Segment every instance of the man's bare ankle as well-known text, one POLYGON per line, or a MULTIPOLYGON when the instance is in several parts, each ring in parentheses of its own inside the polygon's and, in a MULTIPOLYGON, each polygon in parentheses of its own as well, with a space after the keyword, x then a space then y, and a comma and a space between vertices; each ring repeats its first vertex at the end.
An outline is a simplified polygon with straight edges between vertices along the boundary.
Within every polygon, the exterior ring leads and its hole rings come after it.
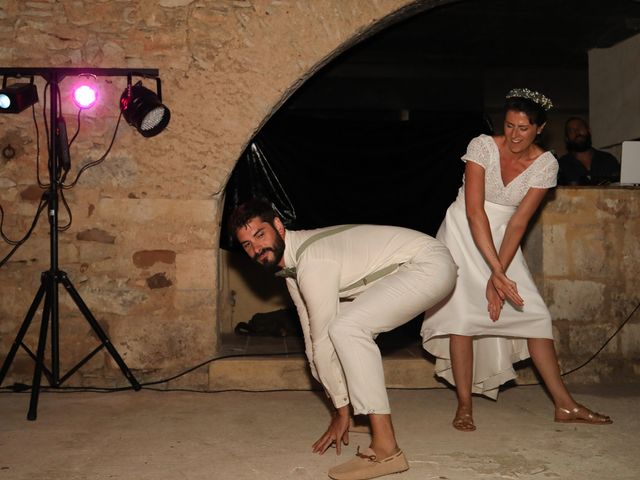
POLYGON ((370 447, 375 453, 378 460, 381 460, 389 457, 400 451, 400 449, 397 444, 395 445, 371 445, 370 447))

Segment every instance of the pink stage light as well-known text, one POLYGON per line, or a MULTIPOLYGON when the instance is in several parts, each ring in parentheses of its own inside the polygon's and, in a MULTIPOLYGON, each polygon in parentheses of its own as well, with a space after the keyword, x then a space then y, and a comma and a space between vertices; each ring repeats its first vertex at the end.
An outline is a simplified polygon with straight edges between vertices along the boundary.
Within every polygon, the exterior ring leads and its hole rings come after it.
POLYGON ((87 109, 92 107, 96 103, 97 99, 97 91, 93 88, 87 85, 81 85, 76 87, 73 94, 73 98, 74 102, 79 108, 83 109, 87 109))

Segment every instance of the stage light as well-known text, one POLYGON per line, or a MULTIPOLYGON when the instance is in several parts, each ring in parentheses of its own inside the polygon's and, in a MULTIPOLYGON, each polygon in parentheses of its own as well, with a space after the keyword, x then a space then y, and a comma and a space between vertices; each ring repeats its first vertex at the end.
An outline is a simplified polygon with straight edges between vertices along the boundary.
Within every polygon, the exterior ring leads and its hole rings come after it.
POLYGON ((3 87, 0 91, 0 113, 19 113, 38 102, 38 97, 36 85, 32 83, 17 83, 7 86, 6 85, 6 78, 3 82, 3 87))
POLYGON ((120 98, 120 107, 123 115, 126 121, 137 129, 139 133, 145 137, 151 137, 156 135, 162 131, 168 124, 170 119, 170 112, 168 108, 162 104, 160 85, 160 80, 156 78, 158 90, 158 95, 142 85, 141 80, 132 86, 130 82, 120 98))
POLYGON ((97 100, 97 90, 88 85, 83 84, 78 86, 74 89, 73 96, 73 100, 78 108, 85 109, 91 108, 95 104, 97 100))

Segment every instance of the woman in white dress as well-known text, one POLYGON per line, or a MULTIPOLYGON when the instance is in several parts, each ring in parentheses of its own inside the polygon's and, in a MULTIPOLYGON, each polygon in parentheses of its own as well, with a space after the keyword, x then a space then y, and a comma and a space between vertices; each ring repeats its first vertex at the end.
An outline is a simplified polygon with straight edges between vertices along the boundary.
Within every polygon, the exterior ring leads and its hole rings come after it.
POLYGON ((446 244, 459 267, 457 284, 452 294, 440 304, 426 314, 422 329, 424 347, 436 357, 436 374, 456 386, 458 405, 453 422, 454 427, 463 431, 475 431, 472 413, 472 392, 496 399, 500 385, 516 377, 512 363, 531 357, 554 401, 556 422, 611 423, 611 418, 596 413, 577 403, 566 389, 560 373, 553 341, 550 313, 537 290, 520 249, 520 243, 529 222, 549 188, 555 187, 558 165, 554 156, 534 143, 545 126, 546 112, 552 105, 550 100, 540 93, 525 89, 513 89, 506 96, 504 135, 494 137, 481 135, 472 140, 462 160, 466 162, 464 181, 437 234, 437 238, 446 244))

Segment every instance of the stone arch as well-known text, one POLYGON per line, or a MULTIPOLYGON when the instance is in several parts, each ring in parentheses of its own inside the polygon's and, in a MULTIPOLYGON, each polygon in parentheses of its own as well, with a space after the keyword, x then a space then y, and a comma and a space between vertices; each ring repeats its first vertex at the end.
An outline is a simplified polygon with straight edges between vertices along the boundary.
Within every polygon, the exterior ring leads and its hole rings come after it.
MULTIPOLYGON (((459 0, 387 0, 383 2, 344 2, 332 0, 321 7, 313 2, 297 2, 310 8, 306 11, 297 11, 293 17, 286 7, 277 25, 270 26, 259 21, 259 31, 247 32, 247 37, 252 38, 269 33, 260 51, 245 52, 245 45, 238 45, 238 57, 247 54, 243 67, 252 73, 252 78, 247 78, 244 87, 246 93, 252 93, 229 111, 219 109, 217 116, 230 121, 230 113, 244 118, 236 118, 238 124, 242 125, 242 139, 233 155, 223 161, 225 169, 225 183, 240 153, 253 136, 301 85, 332 60, 356 44, 395 23, 432 8, 454 2, 459 0), (287 23, 282 37, 274 30, 283 28, 282 21, 287 23), (285 40, 289 44, 274 54, 285 40)), ((205 76, 212 74, 214 90, 211 94, 217 98, 224 98, 230 87, 221 77, 218 82, 214 67, 213 72, 205 70, 205 76)), ((226 64, 220 74, 238 82, 245 80, 232 72, 234 65, 226 64)), ((224 133, 221 127, 219 134, 224 133)))
MULTIPOLYGON (((151 141, 140 139, 134 131, 122 126, 110 160, 83 179, 82 188, 69 198, 78 231, 60 238, 61 265, 78 284, 82 295, 132 369, 140 373, 141 380, 158 377, 156 372, 177 371, 210 357, 218 336, 213 325, 217 309, 216 255, 221 194, 236 160, 254 134, 302 83, 330 60, 363 39, 400 20, 455 0, 292 1, 243 0, 222 2, 211 0, 162 0, 158 2, 93 2, 91 17, 72 0, 24 6, 20 0, 8 0, 0 9, 0 41, 13 47, 0 51, 0 63, 9 66, 89 66, 102 67, 135 66, 159 68, 162 77, 164 101, 172 108, 170 128, 151 141), (102 236, 88 234, 98 228, 102 236)), ((39 273, 48 267, 47 232, 44 223, 0 279, 3 295, 16 301, 0 305, 0 316, 9 319, 0 335, 0 349, 6 352, 38 285, 39 273)), ((33 182, 33 172, 17 160, 0 166, 0 178, 8 187, 3 196, 5 211, 19 210, 25 224, 32 212, 18 208, 33 182)), ((117 116, 117 98, 122 88, 117 79, 104 84, 116 98, 88 115, 89 139, 75 144, 90 149, 102 144, 117 116)), ((91 378, 120 378, 106 357, 76 374, 89 370, 91 378)), ((63 356, 76 357, 75 349, 91 342, 78 332, 76 342, 61 337, 63 356)), ((23 134, 15 135, 25 159, 33 160, 34 144, 23 134)), ((27 115, 16 118, 0 118, 0 127, 30 127, 27 115)), ((206 373, 186 380, 191 385, 207 385, 206 373)), ((81 333, 81 322, 75 317, 69 322, 81 333)), ((25 378, 29 378, 29 362, 25 362, 25 378)), ((63 112, 73 116, 71 109, 63 106, 63 112)))
MULTIPOLYGON (((235 279, 231 281, 235 287, 241 287, 239 292, 237 288, 224 288, 228 280, 223 273, 223 278, 219 279, 218 318, 218 328, 223 322, 222 331, 229 332, 235 322, 248 320, 254 313, 282 308, 286 303, 284 299, 287 295, 282 288, 270 281, 267 275, 262 275, 260 271, 254 273, 259 277, 248 280, 251 275, 245 271, 238 276, 239 271, 248 270, 253 271, 252 265, 246 259, 230 258, 223 250, 218 268, 227 273, 228 260, 237 266, 231 268, 231 273, 235 279), (244 281, 250 281, 251 286, 244 285, 244 281), (269 298, 268 303, 263 302, 263 298, 269 298), (244 277, 248 275, 247 279, 240 280, 238 277, 244 277), (237 306, 232 308, 227 304, 233 304, 237 306), (233 308, 234 315, 229 312, 233 308)), ((271 118, 278 110, 305 82, 313 77, 323 67, 355 45, 398 22, 425 11, 435 6, 453 2, 423 2, 409 3, 368 26, 357 29, 344 42, 322 57, 287 89, 253 133, 257 133, 271 118)))

